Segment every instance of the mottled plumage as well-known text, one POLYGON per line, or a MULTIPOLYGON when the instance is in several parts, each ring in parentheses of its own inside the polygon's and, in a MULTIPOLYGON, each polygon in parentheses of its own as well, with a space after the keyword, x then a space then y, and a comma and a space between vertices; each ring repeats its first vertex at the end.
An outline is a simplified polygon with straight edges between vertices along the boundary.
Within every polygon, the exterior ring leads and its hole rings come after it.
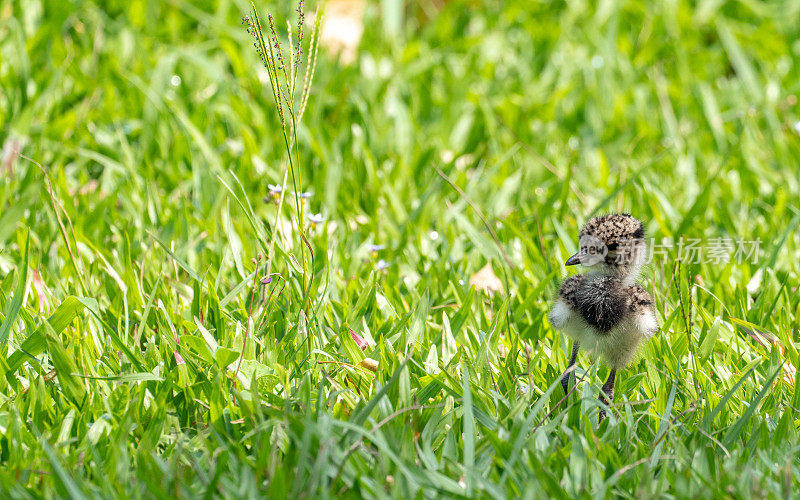
POLYGON ((566 279, 559 292, 559 297, 550 314, 551 324, 578 342, 587 351, 601 355, 614 370, 624 368, 633 357, 639 344, 642 340, 655 334, 658 328, 650 296, 639 284, 626 285, 619 278, 600 275, 578 275, 566 279))
POLYGON ((576 301, 576 310, 587 323, 596 329, 598 334, 605 335, 622 320, 626 312, 626 299, 625 294, 627 287, 618 278, 611 276, 599 276, 595 278, 585 278, 581 287, 577 291, 575 295, 576 301))
MULTIPOLYGON (((659 330, 651 297, 640 285, 635 282, 646 249, 643 224, 628 214, 616 214, 593 218, 582 228, 579 236, 581 245, 580 251, 567 261, 567 265, 582 264, 590 269, 590 273, 568 277, 560 287, 558 297, 549 315, 550 323, 575 341, 569 367, 575 363, 579 346, 601 356, 611 369, 611 374, 603 389, 608 398, 613 398, 614 378, 616 371, 626 366, 633 357, 641 341, 655 334, 659 330)), ((569 368, 562 380, 566 392, 568 388, 569 368)))
POLYGON ((591 218, 583 227, 578 235, 580 248, 578 253, 573 256, 567 261, 567 265, 583 264, 590 267, 596 272, 604 274, 617 276, 630 282, 634 281, 646 256, 645 229, 643 223, 628 214, 614 214, 591 218))
POLYGON ((603 240, 607 245, 614 245, 618 242, 625 239, 643 239, 645 235, 644 226, 642 222, 636 219, 629 214, 612 214, 592 218, 584 225, 578 236, 591 235, 603 240))

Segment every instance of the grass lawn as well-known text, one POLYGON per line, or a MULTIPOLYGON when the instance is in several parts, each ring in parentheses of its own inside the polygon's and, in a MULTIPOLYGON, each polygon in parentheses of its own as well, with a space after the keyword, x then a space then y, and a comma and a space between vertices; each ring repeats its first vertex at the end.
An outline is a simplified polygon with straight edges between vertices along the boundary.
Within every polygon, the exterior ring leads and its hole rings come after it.
MULTIPOLYGON (((322 42, 305 113, 295 133, 284 136, 269 77, 241 20, 251 10, 247 0, 0 0, 0 372, 0 496, 7 498, 365 497, 596 498, 624 497, 789 498, 800 492, 800 396, 794 373, 800 362, 800 3, 793 1, 603 2, 387 0, 366 3, 361 43, 351 62, 322 42), (661 330, 619 376, 609 419, 598 423, 598 393, 609 368, 585 355, 579 356, 577 389, 565 397, 559 382, 572 346, 546 319, 560 281, 575 270, 562 264, 576 248, 578 228, 594 214, 628 211, 645 222, 655 250, 641 280, 655 300, 661 330)), ((269 10, 281 35, 289 19, 297 36, 295 3, 256 1, 263 23, 269 10)), ((306 3, 303 66, 308 58, 316 2, 306 3)), ((336 18, 336 0, 329 0, 327 20, 336 18)))

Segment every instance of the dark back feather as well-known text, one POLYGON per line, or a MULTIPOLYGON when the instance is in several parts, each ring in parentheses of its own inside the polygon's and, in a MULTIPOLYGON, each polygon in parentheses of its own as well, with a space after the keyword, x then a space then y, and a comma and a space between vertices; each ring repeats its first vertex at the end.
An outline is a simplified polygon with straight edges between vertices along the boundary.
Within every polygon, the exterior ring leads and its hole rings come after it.
POLYGON ((596 329, 602 334, 607 333, 617 325, 624 317, 627 311, 628 301, 626 295, 626 287, 618 278, 610 276, 604 276, 593 279, 585 280, 582 286, 577 289, 575 296, 576 308, 585 321, 596 329))

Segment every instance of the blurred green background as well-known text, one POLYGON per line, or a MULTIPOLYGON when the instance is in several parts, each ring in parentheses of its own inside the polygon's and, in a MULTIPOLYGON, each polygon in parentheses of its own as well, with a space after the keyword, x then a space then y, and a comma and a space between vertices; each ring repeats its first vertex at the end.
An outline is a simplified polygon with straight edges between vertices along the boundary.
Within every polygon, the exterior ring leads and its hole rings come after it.
MULTIPOLYGON (((0 332, 0 485, 14 497, 218 495, 535 497, 697 495, 788 496, 798 488, 799 393, 793 376, 798 360, 800 233, 800 2, 742 0, 638 2, 329 1, 311 98, 298 135, 307 211, 324 215, 325 222, 308 227, 315 258, 312 308, 305 310, 290 259, 300 248, 288 201, 277 225, 267 186, 283 181, 285 150, 267 76, 241 22, 250 2, 0 0, 0 292, 4 322, 0 332), (545 316, 581 224, 593 215, 625 210, 642 219, 656 243, 684 238, 761 240, 759 259, 677 266, 677 247, 652 262, 642 280, 655 299, 663 329, 618 381, 617 418, 598 427, 595 397, 606 368, 581 359, 586 381, 565 402, 554 383, 566 365, 567 341, 549 326, 545 316), (250 261, 276 237, 275 269, 289 282, 284 292, 271 283, 251 295, 248 284, 264 270, 250 261), (378 362, 374 374, 357 365, 366 356, 378 362), (370 344, 363 352, 354 344, 351 329, 370 344), (490 262, 495 274, 476 276, 490 262), (258 321, 247 327, 254 303, 258 321)), ((255 2, 260 12, 272 11, 279 31, 295 19, 295 3, 255 2)), ((316 2, 305 5, 309 30, 316 2)))

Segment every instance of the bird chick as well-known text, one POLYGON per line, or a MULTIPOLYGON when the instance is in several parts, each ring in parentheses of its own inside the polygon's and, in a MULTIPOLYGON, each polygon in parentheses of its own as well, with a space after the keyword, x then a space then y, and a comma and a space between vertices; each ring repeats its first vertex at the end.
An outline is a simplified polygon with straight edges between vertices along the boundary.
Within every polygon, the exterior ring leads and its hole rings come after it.
MULTIPOLYGON (((616 372, 629 364, 642 340, 653 336, 659 329, 651 296, 635 281, 646 256, 644 224, 628 214, 614 214, 593 218, 586 223, 579 233, 579 251, 565 262, 567 266, 580 264, 588 268, 588 274, 572 276, 564 281, 549 316, 552 325, 574 340, 569 364, 561 380, 565 393, 568 391, 571 371, 581 347, 604 358, 611 370, 599 397, 605 404, 613 400, 616 372)), ((600 420, 606 415, 601 410, 600 420)))

